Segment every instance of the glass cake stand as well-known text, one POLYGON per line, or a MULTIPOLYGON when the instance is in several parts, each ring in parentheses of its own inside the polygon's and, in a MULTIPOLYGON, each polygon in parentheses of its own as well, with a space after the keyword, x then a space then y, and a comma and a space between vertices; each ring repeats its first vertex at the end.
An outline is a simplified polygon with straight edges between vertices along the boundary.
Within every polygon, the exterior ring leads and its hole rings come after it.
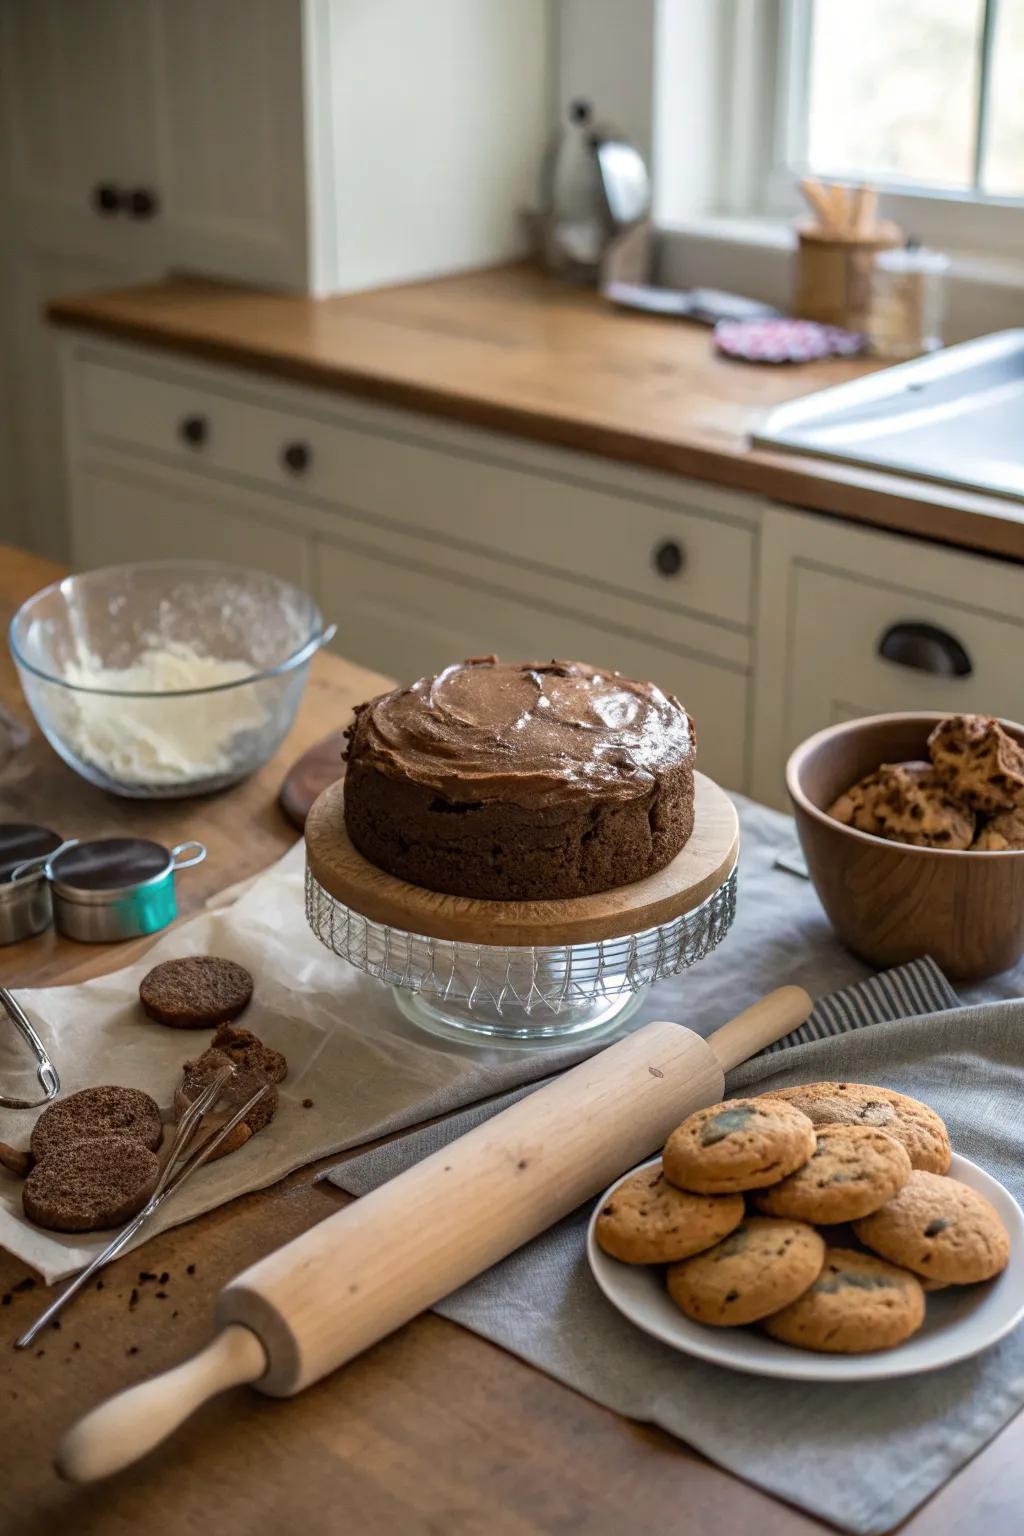
POLYGON ((311 928, 328 949, 393 989, 396 1005, 407 1019, 435 1034, 465 1042, 533 1046, 558 1043, 617 1028, 638 1005, 644 987, 693 966, 724 939, 735 917, 738 826, 733 804, 713 782, 698 774, 694 836, 670 865, 644 881, 591 897, 528 903, 482 901, 433 893, 399 880, 368 863, 352 846, 343 827, 343 784, 332 785, 316 802, 307 821, 306 913, 311 928))
POLYGON ((623 1022, 639 1003, 642 988, 694 965, 720 943, 732 924, 736 906, 735 867, 720 887, 689 913, 639 933, 595 942, 566 945, 491 945, 430 937, 376 922, 331 896, 307 869, 306 912, 311 928, 331 951, 394 989, 396 1005, 407 1018, 432 1032, 463 1039, 469 1034, 506 1042, 531 1044, 602 1030, 623 1022))

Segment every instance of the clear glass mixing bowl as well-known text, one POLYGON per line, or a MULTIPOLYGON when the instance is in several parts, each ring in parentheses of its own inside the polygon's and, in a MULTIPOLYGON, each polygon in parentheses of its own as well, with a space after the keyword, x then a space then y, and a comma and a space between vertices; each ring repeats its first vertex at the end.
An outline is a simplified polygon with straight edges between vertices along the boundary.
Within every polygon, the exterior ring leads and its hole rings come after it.
POLYGON ((251 774, 274 754, 293 722, 313 654, 332 637, 314 600, 299 588, 264 573, 210 561, 166 560, 110 567, 71 576, 40 591, 21 606, 11 622, 8 639, 25 695, 41 729, 60 756, 88 781, 116 794, 138 798, 169 798, 214 792, 251 774))

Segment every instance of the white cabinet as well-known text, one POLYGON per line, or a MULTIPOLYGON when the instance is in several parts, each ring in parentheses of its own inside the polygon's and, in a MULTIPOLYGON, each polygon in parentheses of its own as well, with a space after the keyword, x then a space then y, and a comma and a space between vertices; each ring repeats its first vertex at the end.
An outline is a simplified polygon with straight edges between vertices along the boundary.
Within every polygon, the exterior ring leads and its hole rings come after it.
POLYGON ((678 695, 698 721, 700 765, 727 785, 741 790, 748 778, 751 639, 760 508, 755 499, 360 402, 71 334, 64 338, 75 560, 86 565, 185 553, 263 564, 313 588, 327 618, 338 625, 338 651, 395 677, 414 677, 458 657, 495 651, 512 658, 569 656, 651 679, 678 695), (306 450, 301 469, 288 468, 288 448, 306 450), (676 552, 666 572, 657 563, 667 542, 676 552))
POLYGON ((308 541, 293 529, 267 518, 263 509, 248 504, 243 492, 227 493, 220 487, 207 487, 201 481, 152 472, 147 476, 115 464, 83 466, 74 478, 74 504, 76 524, 75 565, 85 568, 145 559, 180 558, 217 559, 264 569, 306 588, 311 578, 308 541))
POLYGON ((783 803, 785 760, 792 748, 812 732, 844 719, 879 712, 925 710, 996 713, 1020 721, 1024 714, 1024 567, 812 516, 775 509, 766 515, 763 536, 761 620, 757 640, 758 674, 754 794, 770 803, 783 803), (922 626, 927 626, 927 644, 914 643, 922 626))
POLYGON ((28 215, 47 213, 90 215, 93 193, 104 182, 129 188, 146 184, 156 159, 156 127, 152 108, 151 17, 149 4, 116 0, 6 0, 0 9, 0 40, 4 65, 4 90, 11 189, 17 202, 28 215))
POLYGON ((0 186, 11 279, 0 282, 0 330, 11 342, 0 351, 0 401, 10 400, 16 478, 6 511, 0 497, 0 532, 56 557, 68 554, 59 470, 59 418, 39 411, 54 395, 52 368, 37 317, 44 302, 62 292, 138 282, 177 269, 236 281, 322 293, 404 281, 520 255, 526 240, 519 210, 533 199, 547 123, 548 0, 354 0, 0 0, 0 186))

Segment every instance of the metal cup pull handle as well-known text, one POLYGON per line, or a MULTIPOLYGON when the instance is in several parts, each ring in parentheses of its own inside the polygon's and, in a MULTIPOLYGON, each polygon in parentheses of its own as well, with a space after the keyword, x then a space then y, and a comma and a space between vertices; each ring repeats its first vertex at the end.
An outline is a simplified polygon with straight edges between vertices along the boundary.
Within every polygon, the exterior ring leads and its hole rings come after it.
POLYGON ((80 840, 76 838, 71 838, 61 843, 53 852, 24 861, 16 866, 10 876, 11 883, 27 879, 41 873, 45 875, 47 879, 51 878, 51 865, 58 856, 73 847, 77 846, 80 840))
POLYGON ((172 868, 175 872, 197 865, 205 860, 207 853, 206 846, 196 840, 188 840, 175 846, 171 851, 172 868), (189 857, 181 857, 189 850, 196 850, 189 857))

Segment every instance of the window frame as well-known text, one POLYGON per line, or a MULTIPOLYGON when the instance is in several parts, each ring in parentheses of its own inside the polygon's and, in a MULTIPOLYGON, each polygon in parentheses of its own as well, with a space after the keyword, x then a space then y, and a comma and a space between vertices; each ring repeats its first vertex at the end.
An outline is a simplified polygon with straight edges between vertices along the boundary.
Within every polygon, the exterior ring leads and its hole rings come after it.
MULTIPOLYGON (((802 157, 806 132, 811 0, 717 0, 722 7, 720 42, 721 77, 731 84, 719 134, 718 160, 724 174, 719 180, 722 206, 710 211, 734 217, 790 219, 804 208, 795 182, 809 170, 802 157)), ((1024 244, 1024 199, 987 194, 980 189, 958 190, 876 178, 883 213, 920 241, 956 252, 1013 257, 1019 261, 1024 244)), ((993 26, 990 20, 984 46, 991 51, 993 26)))

